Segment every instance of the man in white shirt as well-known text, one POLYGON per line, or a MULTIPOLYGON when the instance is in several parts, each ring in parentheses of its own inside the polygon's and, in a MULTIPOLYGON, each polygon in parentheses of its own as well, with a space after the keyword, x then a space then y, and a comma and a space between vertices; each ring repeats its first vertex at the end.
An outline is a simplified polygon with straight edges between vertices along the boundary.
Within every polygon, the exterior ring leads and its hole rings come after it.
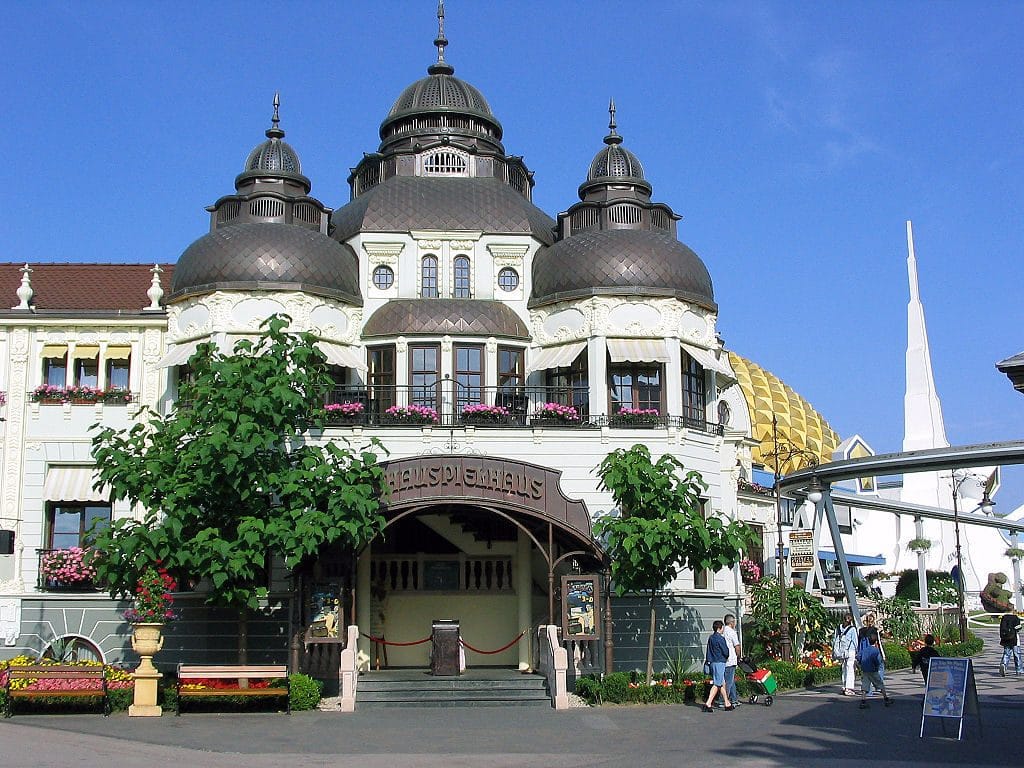
POLYGON ((723 636, 729 648, 729 657, 726 663, 725 672, 725 681, 728 699, 735 706, 739 706, 739 701, 736 690, 735 677, 738 660, 742 655, 740 638, 736 630, 736 617, 731 614, 726 614, 723 620, 725 625, 723 629, 723 636))

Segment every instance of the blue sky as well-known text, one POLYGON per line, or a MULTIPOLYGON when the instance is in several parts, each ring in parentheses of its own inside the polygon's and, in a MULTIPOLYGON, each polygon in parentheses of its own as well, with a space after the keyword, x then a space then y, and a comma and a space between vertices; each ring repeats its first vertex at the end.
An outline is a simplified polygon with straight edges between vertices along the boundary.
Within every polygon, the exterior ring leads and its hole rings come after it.
MULTIPOLYGON (((777 374, 811 402, 843 437, 859 432, 879 453, 901 449, 907 302, 905 220, 913 220, 934 369, 952 444, 1021 438, 1024 428, 1024 401, 992 363, 1023 350, 1021 289, 1024 285, 1024 69, 1019 42, 1024 31, 1024 4, 1013 2, 701 3, 448 0, 448 58, 459 76, 481 89, 505 130, 504 144, 536 173, 535 202, 552 215, 570 206, 607 129, 607 101, 614 96, 624 144, 641 158, 656 198, 682 214, 679 236, 703 258, 713 276, 726 345, 777 374)), ((282 125, 313 183, 313 194, 334 208, 348 201, 347 170, 378 144, 377 128, 399 93, 435 59, 436 5, 432 0, 265 3, 14 2, 6 6, 3 117, 6 150, 0 172, 3 261, 171 262, 208 227, 204 206, 233 190, 233 179, 269 124, 273 92, 280 89, 282 125)), ((1011 471, 999 502, 1004 513, 1024 501, 1024 481, 1011 471)))

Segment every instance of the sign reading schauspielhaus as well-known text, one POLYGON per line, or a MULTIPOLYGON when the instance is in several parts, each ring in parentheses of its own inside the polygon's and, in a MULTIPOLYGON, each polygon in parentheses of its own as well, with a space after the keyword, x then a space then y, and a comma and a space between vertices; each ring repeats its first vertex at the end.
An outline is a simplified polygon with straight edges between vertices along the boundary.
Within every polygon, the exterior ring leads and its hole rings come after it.
POLYGON ((488 457, 444 455, 411 457, 384 464, 386 482, 389 488, 388 507, 393 511, 426 503, 457 502, 521 511, 550 521, 560 527, 572 530, 588 542, 592 541, 590 518, 583 501, 567 499, 560 487, 560 472, 525 462, 488 457))

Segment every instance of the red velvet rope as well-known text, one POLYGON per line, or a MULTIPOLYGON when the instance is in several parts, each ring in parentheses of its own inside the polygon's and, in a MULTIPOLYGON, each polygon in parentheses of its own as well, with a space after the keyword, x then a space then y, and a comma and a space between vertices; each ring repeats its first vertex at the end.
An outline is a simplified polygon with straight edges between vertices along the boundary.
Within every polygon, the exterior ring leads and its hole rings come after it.
POLYGON ((377 637, 364 633, 360 633, 363 637, 368 639, 374 643, 378 643, 390 646, 397 646, 402 647, 419 645, 428 642, 432 639, 430 636, 420 640, 411 642, 397 642, 387 641, 382 637, 377 637))
POLYGON ((526 630, 523 630, 519 635, 506 645, 496 650, 488 651, 477 649, 462 639, 460 637, 460 643, 465 647, 470 650, 480 654, 489 655, 497 654, 510 648, 516 644, 525 634, 526 630))

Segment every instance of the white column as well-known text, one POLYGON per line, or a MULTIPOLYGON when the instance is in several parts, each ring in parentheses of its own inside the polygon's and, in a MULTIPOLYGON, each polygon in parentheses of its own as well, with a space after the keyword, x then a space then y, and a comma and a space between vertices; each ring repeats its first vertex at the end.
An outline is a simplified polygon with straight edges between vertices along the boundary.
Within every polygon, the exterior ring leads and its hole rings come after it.
POLYGON ((527 633, 518 644, 518 667, 520 671, 527 671, 531 668, 530 645, 533 640, 530 630, 532 619, 532 551, 530 538, 522 531, 517 529, 515 586, 517 598, 517 625, 519 630, 527 629, 527 633))
POLYGON ((588 371, 590 410, 590 415, 609 415, 609 404, 607 366, 607 353, 606 340, 604 336, 595 336, 589 339, 587 348, 588 360, 588 371))
POLYGON ((681 349, 678 339, 672 338, 665 339, 669 361, 665 367, 664 381, 666 410, 664 415, 671 416, 679 416, 683 415, 682 399, 681 349))
MULTIPOLYGON (((360 632, 368 634, 371 632, 372 621, 371 559, 372 554, 371 545, 367 545, 357 563, 356 588, 356 619, 360 632)), ((369 656, 371 651, 371 642, 364 637, 360 637, 358 645, 359 649, 369 656)))

